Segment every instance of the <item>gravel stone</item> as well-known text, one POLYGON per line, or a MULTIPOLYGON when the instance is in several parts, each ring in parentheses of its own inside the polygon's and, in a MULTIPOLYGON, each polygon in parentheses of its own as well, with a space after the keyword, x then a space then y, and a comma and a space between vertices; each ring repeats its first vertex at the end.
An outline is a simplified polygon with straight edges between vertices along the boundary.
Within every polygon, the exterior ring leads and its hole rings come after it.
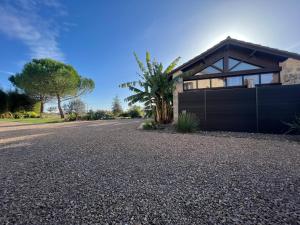
POLYGON ((72 122, 61 124, 29 125, 14 123, 0 123, 0 224, 120 224, 124 225, 157 224, 284 224, 300 224, 300 143, 295 136, 287 136, 222 132, 201 132, 194 134, 178 134, 171 131, 143 131, 137 129, 140 120, 72 122))

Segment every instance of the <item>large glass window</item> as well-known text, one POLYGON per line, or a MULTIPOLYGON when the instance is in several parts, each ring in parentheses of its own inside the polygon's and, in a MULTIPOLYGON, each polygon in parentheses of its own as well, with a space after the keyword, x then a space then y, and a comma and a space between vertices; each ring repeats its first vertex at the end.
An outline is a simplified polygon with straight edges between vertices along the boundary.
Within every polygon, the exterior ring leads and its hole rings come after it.
POLYGON ((223 71, 224 63, 224 62, 223 58, 219 60, 215 63, 213 65, 223 71))
POLYGON ((248 88, 252 88, 256 86, 255 85, 259 84, 259 75, 257 74, 255 75, 250 75, 244 76, 244 83, 248 88))
POLYGON ((269 73, 265 74, 261 74, 261 84, 268 84, 275 83, 279 83, 279 74, 277 73, 269 73))
POLYGON ((232 69, 231 71, 237 71, 248 70, 258 69, 262 68, 251 64, 250 64, 242 62, 243 63, 241 63, 232 69))
POLYGON ((247 70, 260 69, 261 67, 254 65, 249 63, 243 62, 242 61, 231 58, 229 58, 229 70, 232 71, 238 71, 247 70))
POLYGON ((262 84, 268 85, 267 84, 279 83, 280 81, 279 73, 267 73, 263 74, 257 74, 245 75, 235 76, 215 78, 210 78, 195 80, 188 81, 184 81, 183 88, 184 86, 184 90, 204 89, 209 88, 233 87, 244 86, 248 88, 253 88, 257 85, 262 84))
POLYGON ((237 86, 242 86, 243 84, 243 80, 242 76, 236 76, 234 77, 229 77, 225 78, 227 79, 227 85, 228 87, 237 86))
POLYGON ((210 79, 204 79, 202 80, 198 80, 198 87, 199 89, 204 88, 210 88, 210 79))
POLYGON ((201 71, 194 75, 198 75, 211 74, 220 73, 220 71, 211 66, 208 67, 201 71))
POLYGON ((184 89, 185 90, 190 90, 198 88, 197 87, 197 81, 184 81, 184 87, 183 85, 184 89))
POLYGON ((225 78, 215 78, 211 79, 211 87, 214 87, 212 88, 217 87, 225 87, 225 78))
POLYGON ((229 70, 230 70, 239 63, 241 62, 241 61, 233 59, 234 58, 229 58, 229 63, 228 61, 229 66, 228 64, 229 70))

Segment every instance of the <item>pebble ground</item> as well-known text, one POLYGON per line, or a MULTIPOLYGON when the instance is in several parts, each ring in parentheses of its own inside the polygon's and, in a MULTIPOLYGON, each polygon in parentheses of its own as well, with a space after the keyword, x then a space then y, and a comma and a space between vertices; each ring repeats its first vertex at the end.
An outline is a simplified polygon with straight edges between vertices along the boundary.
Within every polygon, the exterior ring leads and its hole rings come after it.
POLYGON ((123 120, 121 121, 102 121, 39 125, 25 125, 14 123, 0 123, 0 224, 118 224, 122 225, 159 224, 244 224, 300 224, 300 143, 288 137, 272 135, 206 132, 195 134, 177 134, 170 132, 136 130, 141 121, 123 120))

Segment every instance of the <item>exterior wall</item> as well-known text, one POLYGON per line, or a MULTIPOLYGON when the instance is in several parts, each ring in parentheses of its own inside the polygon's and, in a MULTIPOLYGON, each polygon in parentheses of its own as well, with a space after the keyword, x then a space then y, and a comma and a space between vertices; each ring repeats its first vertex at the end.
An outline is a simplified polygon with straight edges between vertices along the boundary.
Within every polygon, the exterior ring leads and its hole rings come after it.
POLYGON ((280 76, 281 82, 283 85, 297 84, 300 84, 300 60, 296 60, 290 58, 285 61, 279 64, 282 68, 282 71, 280 72, 280 76))
MULTIPOLYGON (((178 93, 184 92, 183 91, 183 81, 181 77, 177 83, 173 92, 173 113, 174 123, 176 123, 178 119, 178 113, 179 115, 178 108, 178 93)), ((183 73, 180 71, 179 71, 173 74, 173 78, 177 77, 179 75, 183 73)))

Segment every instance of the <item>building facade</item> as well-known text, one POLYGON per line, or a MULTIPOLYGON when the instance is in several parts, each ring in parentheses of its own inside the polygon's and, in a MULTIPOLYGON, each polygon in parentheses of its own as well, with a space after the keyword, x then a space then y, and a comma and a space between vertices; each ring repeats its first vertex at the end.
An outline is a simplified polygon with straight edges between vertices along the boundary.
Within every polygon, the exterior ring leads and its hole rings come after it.
MULTIPOLYGON (((173 78, 180 76, 180 78, 173 93, 174 115, 174 120, 176 123, 182 105, 186 106, 186 102, 180 102, 179 96, 189 92, 198 93, 205 91, 229 90, 233 93, 234 89, 238 90, 245 89, 253 89, 263 87, 277 87, 285 85, 295 85, 300 84, 300 55, 293 53, 233 39, 229 37, 196 57, 175 69, 171 74, 173 78)), ((235 104, 234 99, 231 103, 229 99, 228 104, 235 104)), ((212 92, 205 92, 205 95, 212 92)), ((196 105, 187 108, 197 107, 196 105)), ((206 119, 206 111, 205 118, 206 119)))

